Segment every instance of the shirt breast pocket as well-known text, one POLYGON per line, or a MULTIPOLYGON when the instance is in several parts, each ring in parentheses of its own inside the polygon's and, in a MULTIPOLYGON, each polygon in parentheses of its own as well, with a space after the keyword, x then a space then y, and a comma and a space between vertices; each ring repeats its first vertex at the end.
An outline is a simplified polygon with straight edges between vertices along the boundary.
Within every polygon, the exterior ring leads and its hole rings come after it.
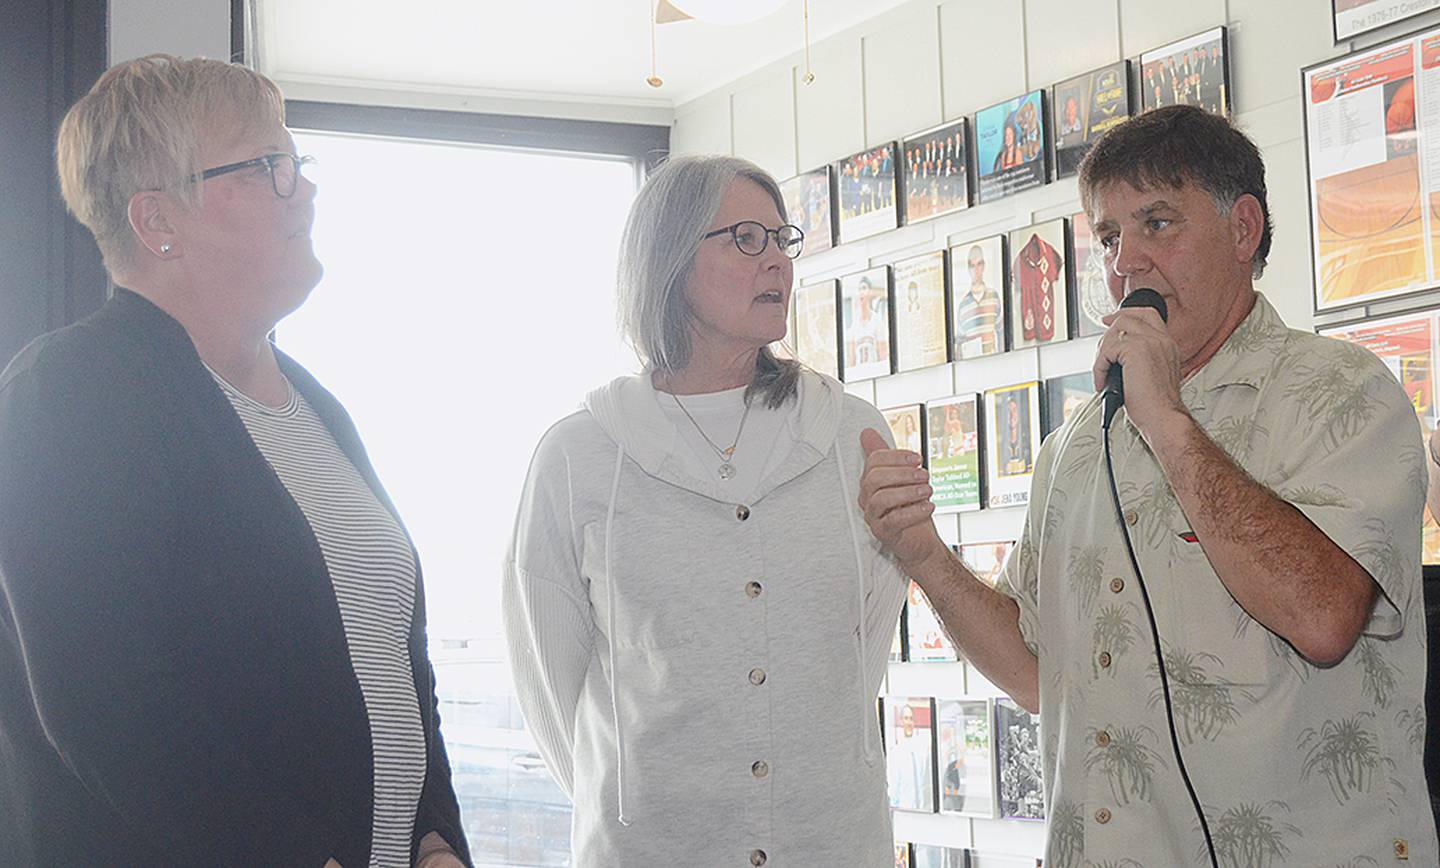
POLYGON ((1248 698, 1253 701, 1270 688, 1292 663, 1301 663, 1286 641, 1249 616, 1221 581, 1198 542, 1180 541, 1173 557, 1170 600, 1175 617, 1168 619, 1173 626, 1172 636, 1162 636, 1167 673, 1174 682, 1217 695, 1216 701, 1223 705, 1248 698))

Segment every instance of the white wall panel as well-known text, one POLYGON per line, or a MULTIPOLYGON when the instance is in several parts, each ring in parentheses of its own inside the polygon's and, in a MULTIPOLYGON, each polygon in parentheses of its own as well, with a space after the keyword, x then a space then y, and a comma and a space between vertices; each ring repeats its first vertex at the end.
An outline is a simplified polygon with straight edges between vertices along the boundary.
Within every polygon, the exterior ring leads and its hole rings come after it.
POLYGON ((886 16, 887 27, 863 38, 867 146, 874 146, 941 123, 942 119, 938 11, 931 3, 909 4, 886 16))
POLYGON ((1025 0, 1028 74, 1032 87, 1045 86, 1121 59, 1118 23, 1118 0, 1025 0))
POLYGON ((863 84, 860 40, 847 41, 842 37, 815 45, 811 53, 811 64, 815 79, 811 84, 796 83, 796 130, 799 171, 805 171, 861 150, 864 146, 863 84))
POLYGON ((972 114, 978 109, 1021 94, 1027 90, 1023 6, 1021 2, 995 2, 991 0, 952 0, 940 6, 940 36, 944 113, 946 119, 972 114))
MULTIPOLYGON (((1214 27, 1226 23, 1226 0, 1120 0, 1122 49, 1126 57, 1133 57, 1143 52, 1214 27)), ((1322 0, 1267 0, 1271 2, 1289 7, 1292 14, 1312 14, 1322 18, 1328 13, 1322 0)))
POLYGON ((792 70, 787 67, 773 70, 761 79, 734 94, 732 108, 734 152, 753 161, 780 180, 797 174, 795 143, 794 80, 792 70))
POLYGON ((1300 10, 1294 2, 1277 2, 1273 0, 1230 0, 1231 81, 1238 109, 1248 111, 1286 99, 1299 99, 1301 84, 1300 69, 1316 62, 1346 53, 1346 46, 1334 46, 1330 16, 1300 10))
POLYGON ((673 154, 732 154, 732 114, 730 93, 722 91, 701 98, 688 104, 678 111, 671 133, 671 150, 673 154))

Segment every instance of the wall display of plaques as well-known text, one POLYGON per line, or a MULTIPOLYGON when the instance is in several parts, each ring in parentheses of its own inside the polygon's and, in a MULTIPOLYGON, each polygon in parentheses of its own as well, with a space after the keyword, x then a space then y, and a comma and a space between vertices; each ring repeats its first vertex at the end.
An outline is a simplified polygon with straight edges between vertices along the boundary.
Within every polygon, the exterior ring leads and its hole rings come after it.
POLYGON ((959 556, 963 564, 979 579, 991 587, 995 588, 1005 563, 1016 544, 1014 540, 1004 541, 966 543, 951 546, 952 550, 959 556))
POLYGON ((904 139, 901 143, 903 173, 902 180, 902 221, 905 225, 965 209, 969 204, 967 119, 961 119, 904 139))
POLYGON ((892 267, 894 294, 895 373, 901 373, 944 364, 948 361, 946 270, 944 251, 936 251, 896 262, 892 267))
POLYGON ((898 810, 932 813, 936 810, 935 788, 934 713, 933 700, 929 697, 884 696, 882 703, 887 772, 891 807, 898 810))
POLYGON ((794 289, 795 325, 793 343, 797 360, 816 371, 837 378, 841 375, 839 360, 838 306, 839 282, 833 279, 802 285, 794 289))
POLYGON ((841 371, 843 380, 850 382, 891 374, 890 271, 889 266, 882 266, 840 278, 840 311, 841 371))
POLYGON ((1302 74, 1316 311, 1336 309, 1434 287, 1440 280, 1440 182, 1433 159, 1421 159, 1435 147, 1431 140, 1440 134, 1440 28, 1434 28, 1308 68, 1302 74))
POLYGON ((974 123, 976 141, 977 203, 986 203, 1043 185, 1047 182, 1046 115, 1044 110, 1045 94, 1041 89, 976 112, 974 123))
POLYGON ((1338 43, 1393 23, 1440 7, 1440 0, 1332 0, 1334 41, 1338 43))
POLYGON ((1082 210, 1070 216, 1073 283, 1075 287, 1075 303, 1076 338, 1082 338, 1103 334, 1107 327, 1102 323, 1102 317, 1114 311, 1117 307, 1110 294, 1102 248, 1093 234, 1088 215, 1082 210))
POLYGON ((977 358, 1006 351, 1006 302, 1009 290, 1005 235, 994 235, 954 245, 950 250, 952 283, 950 329, 952 340, 951 356, 953 360, 977 358))
POLYGON ((1058 429, 1069 419, 1073 413, 1083 407, 1095 393, 1093 374, 1088 371, 1047 379, 1045 383, 1045 400, 1046 408, 1043 432, 1045 436, 1058 429))
POLYGON ((1130 62, 1124 60, 1055 84, 1051 90, 1052 132, 1054 140, 1056 179, 1076 175, 1081 161, 1093 143, 1105 133, 1131 116, 1130 62))
POLYGON ((979 510, 983 505, 981 436, 980 431, 980 396, 972 394, 934 400, 926 403, 926 460, 937 514, 979 510))
POLYGON ((911 851, 912 845, 907 842, 896 841, 894 844, 894 864, 895 868, 911 868, 912 864, 911 857, 911 851))
POLYGON ((998 756, 1000 813, 1001 817, 1043 820, 1045 815, 1042 775, 1042 761, 1039 737, 1039 719, 1007 698, 994 699, 995 719, 994 729, 998 756))
POLYGON ((1069 336, 1068 298, 1070 294, 1069 265, 1066 247, 1066 219, 1058 219, 1012 231, 1009 235, 1010 273, 1010 349, 1016 349, 1067 340, 1069 336))
POLYGON ((937 699, 937 740, 940 793, 940 812, 975 817, 992 818, 998 815, 995 750, 991 727, 992 710, 987 700, 961 700, 937 699))
POLYGON ((985 429, 987 433, 986 453, 988 506, 992 508, 1019 506, 1028 503, 1030 484, 1040 443, 1041 407, 1039 398, 1040 384, 1032 381, 985 392, 985 429))
POLYGON ((1229 77, 1227 31, 1225 27, 1218 27, 1141 54, 1141 111, 1177 104, 1194 105, 1212 113, 1228 115, 1230 111, 1230 81, 1229 77))
POLYGON ((834 168, 838 207, 838 235, 840 243, 848 243, 898 227, 895 167, 895 146, 893 142, 857 153, 838 162, 834 168))
POLYGON ((785 202, 788 222, 800 228, 805 233, 801 257, 830 249, 834 244, 831 167, 825 166, 788 179, 779 185, 785 202))
POLYGON ((971 868, 970 856, 968 851, 963 849, 916 843, 911 845, 912 868, 971 868))
MULTIPOLYGON (((1401 385, 1414 407, 1426 439, 1437 427, 1437 404, 1440 394, 1437 390, 1436 361, 1440 354, 1440 312, 1428 311, 1391 318, 1335 327, 1319 329, 1319 333, 1363 346, 1384 361, 1401 385)), ((1440 527, 1427 509, 1424 513, 1423 540, 1423 562, 1428 565, 1440 565, 1440 527)))
POLYGON ((921 454, 923 460, 925 453, 924 422, 924 408, 920 403, 881 409, 881 411, 892 433, 896 448, 910 450, 921 454))
POLYGON ((955 662, 960 658, 923 591, 917 583, 910 581, 905 609, 906 613, 907 657, 908 662, 955 662))

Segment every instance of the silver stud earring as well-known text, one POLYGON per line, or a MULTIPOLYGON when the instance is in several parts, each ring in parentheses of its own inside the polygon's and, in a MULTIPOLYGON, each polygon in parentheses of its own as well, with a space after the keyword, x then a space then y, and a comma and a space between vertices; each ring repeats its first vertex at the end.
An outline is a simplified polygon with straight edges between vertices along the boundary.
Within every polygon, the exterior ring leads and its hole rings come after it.
POLYGON ((168 243, 164 243, 160 245, 159 252, 162 254, 167 254, 172 250, 172 245, 168 243))

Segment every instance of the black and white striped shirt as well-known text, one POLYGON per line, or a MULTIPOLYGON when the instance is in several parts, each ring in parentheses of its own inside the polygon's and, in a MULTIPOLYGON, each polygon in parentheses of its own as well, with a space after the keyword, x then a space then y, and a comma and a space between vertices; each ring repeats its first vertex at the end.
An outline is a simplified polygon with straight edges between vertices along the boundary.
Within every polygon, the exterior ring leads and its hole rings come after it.
POLYGON ((248 397, 211 370, 212 375, 235 409, 256 445, 302 511, 321 548, 340 610, 352 664, 360 685, 370 723, 374 768, 371 867, 408 866, 413 827, 426 770, 425 738, 411 668, 408 643, 415 602, 416 566, 406 537, 313 410, 292 387, 284 407, 270 408, 248 397))

